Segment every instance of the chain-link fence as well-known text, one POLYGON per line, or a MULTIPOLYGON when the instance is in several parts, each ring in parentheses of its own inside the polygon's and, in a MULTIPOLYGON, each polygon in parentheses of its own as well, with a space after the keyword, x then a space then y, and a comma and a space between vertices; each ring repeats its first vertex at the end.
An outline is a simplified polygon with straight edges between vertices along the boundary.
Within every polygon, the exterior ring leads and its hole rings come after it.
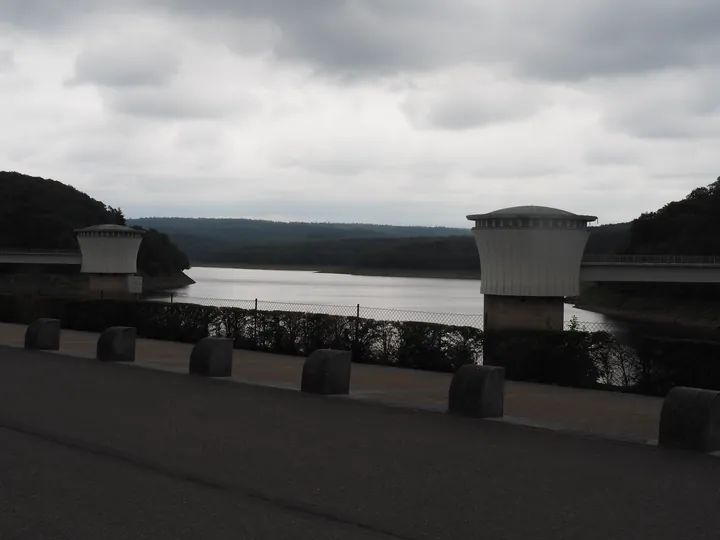
POLYGON ((620 330, 616 324, 610 322, 596 321, 581 321, 574 317, 564 322, 564 329, 568 331, 575 330, 585 332, 606 332, 615 333, 620 330))
MULTIPOLYGON (((382 308, 359 305, 340 305, 313 303, 301 303, 266 301, 261 300, 202 298, 176 295, 160 300, 170 302, 189 303, 208 306, 225 307, 231 307, 264 312, 280 311, 287 312, 322 314, 381 321, 414 322, 421 322, 463 327, 482 328, 484 323, 482 314, 462 313, 430 312, 415 310, 405 310, 382 308)), ((573 318, 565 322, 565 330, 575 330, 589 332, 616 332, 616 327, 611 323, 596 321, 581 321, 573 318)))
POLYGON ((203 298, 183 296, 173 296, 162 301, 184 303, 221 307, 230 307, 261 311, 277 311, 321 314, 368 319, 382 321, 406 321, 432 323, 454 326, 464 326, 482 328, 483 318, 480 314, 446 313, 369 307, 360 305, 341 305, 310 303, 298 303, 255 300, 203 298))

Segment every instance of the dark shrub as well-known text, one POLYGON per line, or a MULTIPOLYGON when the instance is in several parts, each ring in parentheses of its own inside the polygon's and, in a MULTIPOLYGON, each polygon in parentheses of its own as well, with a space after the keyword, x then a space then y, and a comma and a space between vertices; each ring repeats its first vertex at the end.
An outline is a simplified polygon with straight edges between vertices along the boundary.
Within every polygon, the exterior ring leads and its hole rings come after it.
POLYGON ((602 352, 597 350, 598 344, 592 333, 573 331, 566 332, 558 331, 490 331, 485 335, 484 352, 484 364, 505 367, 507 379, 587 388, 598 386, 598 371, 595 357, 602 352))

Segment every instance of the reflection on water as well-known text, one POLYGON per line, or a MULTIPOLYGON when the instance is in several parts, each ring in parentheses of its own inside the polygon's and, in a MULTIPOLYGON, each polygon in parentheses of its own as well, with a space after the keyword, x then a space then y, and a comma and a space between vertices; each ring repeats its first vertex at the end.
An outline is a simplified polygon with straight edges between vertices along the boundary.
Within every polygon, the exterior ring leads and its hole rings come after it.
MULTIPOLYGON (((196 283, 176 292, 179 296, 213 299, 250 300, 258 299, 264 302, 331 305, 336 306, 361 306, 361 316, 373 318, 371 308, 406 311, 473 315, 481 316, 483 312, 483 298, 480 293, 480 281, 463 279, 440 279, 364 276, 320 273, 309 271, 293 271, 197 267, 186 272, 196 283)), ((566 306, 565 311, 566 320, 576 316, 579 321, 591 323, 608 323, 612 321, 603 315, 566 306)))

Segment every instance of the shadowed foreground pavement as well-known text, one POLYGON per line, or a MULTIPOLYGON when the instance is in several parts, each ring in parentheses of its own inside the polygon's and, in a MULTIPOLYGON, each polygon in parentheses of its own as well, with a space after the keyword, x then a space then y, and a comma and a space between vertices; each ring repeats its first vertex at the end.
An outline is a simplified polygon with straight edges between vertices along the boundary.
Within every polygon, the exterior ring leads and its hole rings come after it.
POLYGON ((720 529, 720 461, 713 457, 661 450, 651 446, 591 439, 496 422, 452 418, 441 414, 398 409, 352 400, 309 396, 291 391, 201 379, 190 376, 0 347, 0 538, 159 538, 523 538, 642 539, 716 538, 720 529))
MULTIPOLYGON (((505 421, 527 425, 589 433, 615 439, 639 441, 654 441, 657 437, 662 399, 654 397, 511 381, 505 381, 505 421)), ((356 363, 352 367, 350 399, 359 399, 410 408, 444 412, 447 407, 448 392, 452 374, 356 363)), ((233 353, 233 381, 244 382, 299 390, 304 358, 235 349, 233 353)), ((193 344, 138 338, 135 366, 187 374, 193 344)), ((74 357, 95 358, 99 334, 62 329, 59 353, 74 357)), ((26 326, 0 323, 0 344, 23 348, 26 326)))

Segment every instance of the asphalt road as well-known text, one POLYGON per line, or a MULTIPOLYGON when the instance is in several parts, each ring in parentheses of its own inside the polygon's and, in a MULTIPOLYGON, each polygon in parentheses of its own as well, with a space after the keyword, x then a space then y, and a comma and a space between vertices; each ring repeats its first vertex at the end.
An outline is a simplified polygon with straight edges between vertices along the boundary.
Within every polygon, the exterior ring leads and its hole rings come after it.
POLYGON ((438 414, 397 409, 338 398, 321 398, 288 391, 219 382, 127 366, 105 365, 94 361, 0 348, 0 538, 269 538, 449 538, 716 539, 720 533, 720 459, 626 443, 589 439, 495 422, 453 418, 438 414))
POLYGON ((169 539, 257 539, 276 538, 323 539, 344 538, 365 540, 384 537, 370 531, 298 512, 244 496, 237 496, 222 489, 148 471, 135 465, 0 428, 0 469, 2 473, 0 495, 0 538, 25 539, 169 539))

